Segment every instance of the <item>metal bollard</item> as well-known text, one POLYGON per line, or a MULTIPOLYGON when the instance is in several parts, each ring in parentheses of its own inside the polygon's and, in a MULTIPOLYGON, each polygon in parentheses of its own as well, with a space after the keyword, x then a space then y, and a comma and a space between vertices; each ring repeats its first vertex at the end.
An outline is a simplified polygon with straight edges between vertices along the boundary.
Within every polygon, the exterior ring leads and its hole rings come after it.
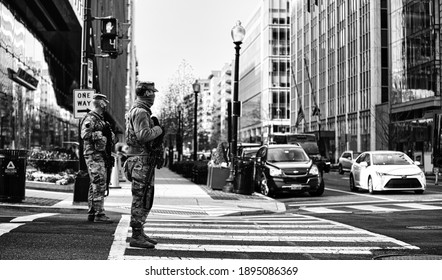
POLYGON ((115 157, 115 161, 114 165, 112 169, 111 177, 111 181, 109 187, 112 188, 120 188, 119 185, 119 171, 120 167, 119 167, 121 163, 120 164, 120 159, 118 155, 117 156, 113 155, 115 157))

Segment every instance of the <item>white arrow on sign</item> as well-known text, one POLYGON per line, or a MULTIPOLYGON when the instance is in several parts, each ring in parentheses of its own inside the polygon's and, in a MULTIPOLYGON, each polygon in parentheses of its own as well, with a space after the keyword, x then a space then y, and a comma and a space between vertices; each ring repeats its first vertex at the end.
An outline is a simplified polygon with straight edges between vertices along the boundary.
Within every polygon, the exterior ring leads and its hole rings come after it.
POLYGON ((93 109, 92 103, 93 97, 95 93, 95 89, 76 89, 73 91, 74 95, 74 118, 80 119, 84 117, 87 113, 93 109))

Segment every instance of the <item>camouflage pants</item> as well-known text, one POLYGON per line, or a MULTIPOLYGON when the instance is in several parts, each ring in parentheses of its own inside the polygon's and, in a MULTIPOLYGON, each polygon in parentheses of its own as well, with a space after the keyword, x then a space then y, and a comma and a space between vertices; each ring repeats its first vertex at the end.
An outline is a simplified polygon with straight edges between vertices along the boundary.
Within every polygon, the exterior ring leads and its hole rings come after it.
POLYGON ((106 172, 105 161, 103 155, 99 154, 93 154, 85 156, 85 161, 88 168, 89 178, 90 176, 90 182, 88 196, 88 206, 90 214, 102 214, 104 211, 104 197, 106 189, 106 172))
POLYGON ((155 167, 146 156, 135 156, 137 157, 132 157, 127 160, 127 168, 132 180, 132 194, 131 217, 130 226, 136 228, 142 227, 143 226, 149 213, 153 205, 154 195, 154 177, 155 167))

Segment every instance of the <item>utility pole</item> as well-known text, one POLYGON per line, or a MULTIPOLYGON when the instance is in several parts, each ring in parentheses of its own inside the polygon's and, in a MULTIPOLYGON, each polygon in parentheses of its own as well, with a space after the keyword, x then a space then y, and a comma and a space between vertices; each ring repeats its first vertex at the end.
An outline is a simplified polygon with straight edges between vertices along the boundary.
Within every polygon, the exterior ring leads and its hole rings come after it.
MULTIPOLYGON (((83 152, 84 148, 83 146, 83 142, 81 138, 81 123, 82 119, 79 119, 78 130, 79 154, 79 171, 76 178, 74 188, 74 195, 73 199, 74 203, 77 202, 87 202, 88 191, 90 182, 84 157, 83 152)), ((90 15, 91 7, 91 0, 84 0, 84 7, 82 40, 81 61, 80 88, 83 89, 87 89, 88 87, 87 83, 88 73, 88 46, 90 38, 89 35, 90 29, 91 13, 90 15)))

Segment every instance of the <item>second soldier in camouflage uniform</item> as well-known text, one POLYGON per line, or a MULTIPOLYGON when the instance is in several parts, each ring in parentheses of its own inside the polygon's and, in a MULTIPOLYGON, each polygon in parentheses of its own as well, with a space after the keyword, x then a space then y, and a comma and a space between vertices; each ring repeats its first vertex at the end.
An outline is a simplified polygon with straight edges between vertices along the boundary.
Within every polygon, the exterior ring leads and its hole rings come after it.
POLYGON ((88 220, 100 223, 112 223, 111 219, 104 214, 104 198, 107 185, 107 170, 106 165, 110 156, 106 151, 106 146, 115 143, 116 138, 114 134, 110 129, 109 123, 104 120, 103 114, 105 109, 109 102, 104 94, 94 94, 93 99, 94 109, 85 116, 81 123, 81 138, 83 141, 83 154, 87 166, 90 179, 90 183, 88 195, 88 203, 89 211, 88 220))
POLYGON ((154 196, 154 175, 155 167, 161 168, 161 162, 158 162, 158 154, 157 141, 164 133, 164 129, 157 124, 151 117, 152 116, 151 107, 154 103, 156 90, 153 82, 142 82, 137 85, 136 92, 137 98, 133 106, 126 115, 126 141, 129 148, 127 153, 129 158, 125 162, 124 169, 126 176, 132 183, 132 194, 133 198, 131 208, 131 218, 130 225, 132 228, 132 237, 130 243, 130 247, 150 248, 154 248, 157 243, 157 241, 147 236, 144 232, 144 224, 153 204, 154 196))

